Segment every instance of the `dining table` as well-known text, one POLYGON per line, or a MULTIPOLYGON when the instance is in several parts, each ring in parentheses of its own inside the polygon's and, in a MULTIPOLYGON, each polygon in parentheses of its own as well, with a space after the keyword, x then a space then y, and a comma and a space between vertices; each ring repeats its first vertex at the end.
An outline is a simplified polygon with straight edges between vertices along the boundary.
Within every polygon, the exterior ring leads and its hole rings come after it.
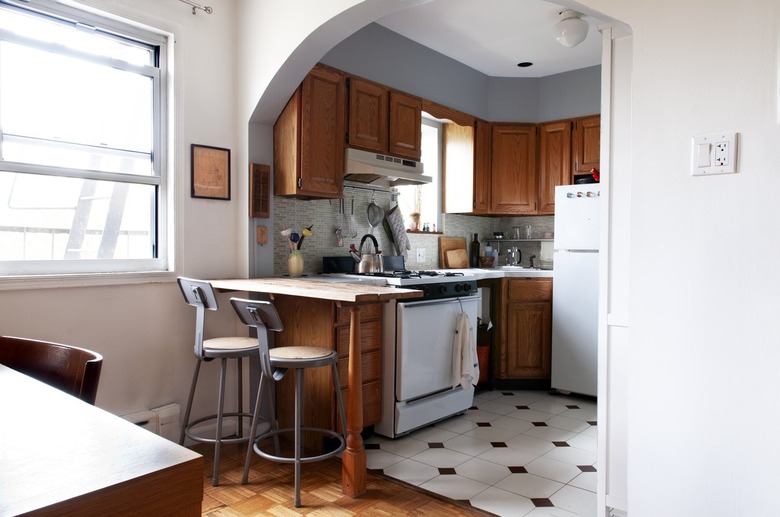
POLYGON ((201 516, 203 493, 203 458, 200 454, 165 439, 117 416, 6 366, 0 365, 0 516, 32 515, 39 516, 76 516, 80 517, 118 515, 201 516))
POLYGON ((244 279, 222 279, 210 280, 212 286, 221 292, 240 291, 265 295, 272 299, 278 295, 334 301, 337 307, 348 308, 350 316, 349 331, 348 384, 346 411, 347 428, 346 447, 342 454, 342 492, 346 495, 355 498, 366 493, 367 472, 366 467, 366 454, 361 434, 363 430, 363 413, 361 355, 361 308, 369 304, 381 303, 396 299, 418 298, 423 294, 419 290, 369 285, 364 283, 332 282, 304 277, 267 277, 244 279))

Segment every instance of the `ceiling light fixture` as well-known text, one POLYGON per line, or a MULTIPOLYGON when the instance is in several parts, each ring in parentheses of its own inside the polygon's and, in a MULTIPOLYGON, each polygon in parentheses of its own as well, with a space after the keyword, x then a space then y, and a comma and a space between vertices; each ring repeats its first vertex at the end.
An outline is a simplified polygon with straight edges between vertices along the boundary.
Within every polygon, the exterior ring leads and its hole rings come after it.
POLYGON ((575 46, 584 41, 588 33, 589 26, 587 22, 581 18, 582 14, 571 9, 566 9, 558 13, 561 19, 554 26, 554 31, 557 41, 562 45, 570 48, 575 46))

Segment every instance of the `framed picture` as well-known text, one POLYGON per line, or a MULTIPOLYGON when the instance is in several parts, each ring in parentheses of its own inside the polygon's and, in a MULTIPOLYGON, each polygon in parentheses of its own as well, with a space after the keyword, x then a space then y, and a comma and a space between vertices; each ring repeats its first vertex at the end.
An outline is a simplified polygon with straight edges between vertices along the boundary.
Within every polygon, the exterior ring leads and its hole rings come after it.
POLYGON ((196 198, 201 198, 225 200, 230 200, 231 191, 230 168, 230 150, 211 146, 191 144, 191 197, 196 198))
POLYGON ((269 218, 270 214, 270 166, 261 164, 256 164, 252 163, 250 166, 250 183, 249 218, 269 218))

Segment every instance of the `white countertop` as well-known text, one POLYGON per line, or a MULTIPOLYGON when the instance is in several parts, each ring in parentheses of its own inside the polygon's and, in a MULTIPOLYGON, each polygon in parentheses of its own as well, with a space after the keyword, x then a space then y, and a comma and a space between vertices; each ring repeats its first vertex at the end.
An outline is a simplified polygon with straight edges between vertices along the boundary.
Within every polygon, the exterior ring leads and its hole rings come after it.
POLYGON ((476 276, 477 280, 493 278, 512 278, 535 277, 554 277, 554 270, 544 270, 513 266, 505 266, 501 267, 486 269, 479 268, 457 269, 449 269, 446 271, 459 272, 466 274, 471 274, 476 276))

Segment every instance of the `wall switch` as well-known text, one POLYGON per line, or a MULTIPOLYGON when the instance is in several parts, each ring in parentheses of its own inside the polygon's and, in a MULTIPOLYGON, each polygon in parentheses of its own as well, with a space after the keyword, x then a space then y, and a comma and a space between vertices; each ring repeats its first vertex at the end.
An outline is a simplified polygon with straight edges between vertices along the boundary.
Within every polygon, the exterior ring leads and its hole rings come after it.
POLYGON ((426 249, 424 248, 416 248, 416 262, 420 263, 425 262, 426 258, 426 249))
POLYGON ((737 149, 736 131, 720 131, 718 132, 701 133, 694 135, 693 143, 692 176, 698 176, 736 173, 737 149))

